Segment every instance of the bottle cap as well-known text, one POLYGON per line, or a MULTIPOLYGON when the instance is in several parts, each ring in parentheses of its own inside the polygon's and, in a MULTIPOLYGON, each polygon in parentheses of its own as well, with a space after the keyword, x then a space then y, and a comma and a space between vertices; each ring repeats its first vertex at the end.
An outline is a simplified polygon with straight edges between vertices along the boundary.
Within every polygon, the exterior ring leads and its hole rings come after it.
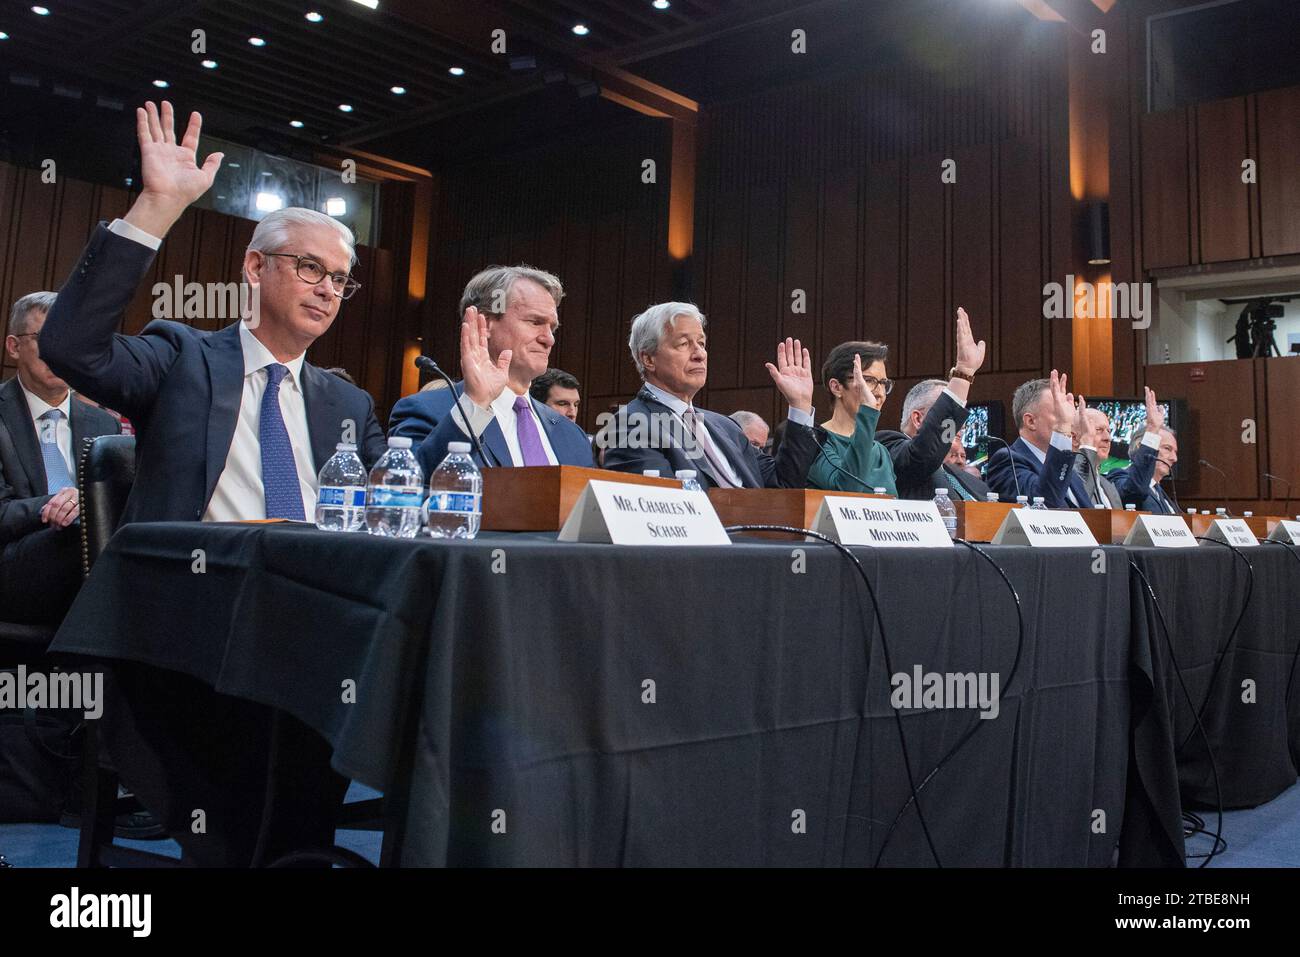
POLYGON ((449 453, 468 453, 471 447, 470 443, 466 442, 448 442, 448 449, 449 453))
POLYGON ((1016 502, 1028 502, 1028 497, 1024 495, 1016 495, 1016 502))
POLYGON ((677 470, 674 476, 678 479, 686 479, 695 478, 698 473, 694 470, 677 470))
POLYGON ((336 451, 350 451, 355 452, 358 446, 354 443, 338 443, 336 446, 336 451))
POLYGON ((882 495, 887 494, 887 490, 883 487, 873 487, 873 493, 877 495, 882 495))
POLYGON ((660 470, 656 469, 646 469, 648 470, 643 470, 642 475, 648 477, 660 477, 660 470))
POLYGON ((934 491, 936 495, 945 495, 945 496, 949 494, 949 489, 942 487, 936 487, 934 491))
POLYGON ((407 437, 389 437, 387 440, 387 446, 391 449, 407 449, 411 448, 412 442, 411 438, 407 437))

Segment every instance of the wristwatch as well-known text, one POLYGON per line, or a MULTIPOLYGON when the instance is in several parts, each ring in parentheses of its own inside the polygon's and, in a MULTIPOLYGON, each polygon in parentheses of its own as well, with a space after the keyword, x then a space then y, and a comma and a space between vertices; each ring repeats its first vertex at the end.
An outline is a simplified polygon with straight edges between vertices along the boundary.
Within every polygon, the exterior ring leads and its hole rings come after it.
POLYGON ((960 378, 970 383, 974 383, 974 374, 961 372, 955 366, 950 369, 949 378, 960 378))

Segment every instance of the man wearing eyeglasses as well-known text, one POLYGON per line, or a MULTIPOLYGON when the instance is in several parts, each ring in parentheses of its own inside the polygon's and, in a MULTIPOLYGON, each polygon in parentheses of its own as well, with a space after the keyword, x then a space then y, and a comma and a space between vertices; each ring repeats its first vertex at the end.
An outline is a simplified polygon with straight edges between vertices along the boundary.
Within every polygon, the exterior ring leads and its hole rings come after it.
POLYGON ((137 473, 122 522, 177 520, 227 521, 272 518, 309 521, 314 517, 318 472, 341 441, 355 442, 368 468, 386 447, 370 395, 304 361, 307 348, 331 327, 343 301, 358 288, 349 274, 355 259, 351 230, 326 215, 292 207, 270 214, 258 224, 243 260, 243 276, 252 296, 246 319, 211 334, 174 321, 156 320, 135 337, 115 333, 163 238, 188 207, 211 187, 223 154, 211 154, 201 167, 195 164, 202 118, 193 113, 182 139, 176 140, 172 105, 164 101, 160 111, 152 102, 137 111, 143 190, 124 218, 98 227, 50 311, 40 337, 40 350, 52 369, 79 390, 128 416, 137 429, 137 473))

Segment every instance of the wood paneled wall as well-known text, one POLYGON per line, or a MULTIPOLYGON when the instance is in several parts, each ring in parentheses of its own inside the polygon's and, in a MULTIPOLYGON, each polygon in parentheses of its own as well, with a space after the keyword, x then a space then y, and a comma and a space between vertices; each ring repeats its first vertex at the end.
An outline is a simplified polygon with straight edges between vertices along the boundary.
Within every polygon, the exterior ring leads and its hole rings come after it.
MULTIPOLYGON (((42 289, 58 290, 72 270, 96 223, 120 217, 128 208, 132 197, 123 190, 60 177, 54 184, 42 183, 40 170, 0 164, 0 323, 7 324, 9 307, 19 296, 42 289)), ((400 392, 400 369, 390 358, 401 353, 402 332, 393 318, 397 313, 395 305, 406 293, 406 275, 393 264, 404 261, 390 250, 362 247, 357 250, 359 263, 353 274, 363 284, 360 291, 345 303, 332 328, 309 349, 308 360, 322 367, 343 366, 374 398, 382 422, 400 392)), ((151 288, 155 282, 172 283, 178 274, 186 282, 228 282, 238 279, 243 256, 255 223, 209 210, 190 209, 169 233, 149 274, 126 314, 122 332, 137 333, 153 318, 151 288)), ((182 320, 207 330, 227 325, 224 320, 182 320)), ((13 371, 5 361, 2 372, 7 378, 13 371)))

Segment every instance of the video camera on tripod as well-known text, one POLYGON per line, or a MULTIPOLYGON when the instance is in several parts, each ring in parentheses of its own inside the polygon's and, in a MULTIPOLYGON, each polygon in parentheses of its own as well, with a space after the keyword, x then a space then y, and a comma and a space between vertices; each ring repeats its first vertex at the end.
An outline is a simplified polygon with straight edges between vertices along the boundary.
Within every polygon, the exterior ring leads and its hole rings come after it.
POLYGON ((1275 341, 1276 320, 1285 316, 1283 303, 1293 300, 1295 296, 1271 296, 1241 300, 1223 300, 1226 305, 1245 303, 1245 307, 1236 321, 1235 334, 1226 341, 1230 343, 1236 342, 1237 358, 1256 358, 1282 355, 1275 341))

